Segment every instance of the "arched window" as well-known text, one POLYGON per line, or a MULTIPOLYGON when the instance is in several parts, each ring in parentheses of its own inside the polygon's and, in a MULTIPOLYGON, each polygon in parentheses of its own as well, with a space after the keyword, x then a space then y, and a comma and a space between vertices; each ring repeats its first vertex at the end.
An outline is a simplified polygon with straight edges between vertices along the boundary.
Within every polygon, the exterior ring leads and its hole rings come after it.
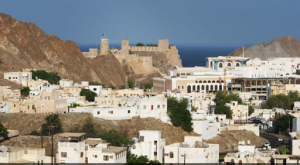
POLYGON ((198 81, 195 81, 195 83, 198 83, 198 81))
POLYGON ((173 158, 174 157, 173 152, 170 152, 170 158, 173 158))
POLYGON ((187 93, 191 93, 191 87, 190 84, 187 88, 187 93))
POLYGON ((215 83, 215 80, 213 80, 212 83, 215 83))
POLYGON ((197 88, 198 91, 200 91, 200 85, 198 85, 197 88))
POLYGON ((211 83, 210 79, 209 81, 208 79, 208 83, 211 83))
POLYGON ((231 63, 228 63, 228 66, 231 66, 231 63))
POLYGON ((206 83, 206 80, 204 80, 203 83, 206 83))
POLYGON ((215 89, 217 92, 218 88, 218 85, 215 85, 215 89))
POLYGON ((200 83, 202 83, 201 79, 199 82, 200 83))
POLYGON ((220 63, 219 66, 219 68, 223 68, 223 63, 220 63))
POLYGON ((213 91, 213 85, 211 85, 210 90, 213 91))
POLYGON ((206 90, 203 88, 205 88, 203 84, 202 86, 202 90, 206 90))
POLYGON ((236 66, 240 66, 240 63, 236 63, 236 66))
POLYGON ((193 91, 195 91, 195 87, 196 88, 194 84, 193 86, 193 91))
POLYGON ((219 90, 222 90, 222 85, 219 85, 219 90))
POLYGON ((209 91, 209 85, 206 85, 206 91, 209 91))

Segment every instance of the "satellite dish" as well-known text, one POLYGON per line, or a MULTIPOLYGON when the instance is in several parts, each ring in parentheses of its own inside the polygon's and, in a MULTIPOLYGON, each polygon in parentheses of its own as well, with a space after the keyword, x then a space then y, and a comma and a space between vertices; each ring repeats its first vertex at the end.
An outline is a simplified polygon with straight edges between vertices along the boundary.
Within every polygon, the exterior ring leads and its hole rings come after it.
POLYGON ((250 145, 251 144, 250 140, 247 140, 247 144, 250 145))
POLYGON ((242 141, 242 145, 245 145, 245 141, 242 141))
POLYGON ((240 141, 237 143, 240 145, 243 143, 240 141))

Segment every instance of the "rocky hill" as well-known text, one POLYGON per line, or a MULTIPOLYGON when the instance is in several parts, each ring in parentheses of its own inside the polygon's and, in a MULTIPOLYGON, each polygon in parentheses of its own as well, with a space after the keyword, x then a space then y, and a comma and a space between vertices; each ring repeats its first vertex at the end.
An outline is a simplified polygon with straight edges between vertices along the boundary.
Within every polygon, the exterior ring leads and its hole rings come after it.
MULTIPOLYGON (((114 85, 118 87, 125 84, 126 84, 127 77, 138 81, 142 84, 152 81, 152 76, 161 76, 161 74, 157 71, 148 75, 134 73, 133 69, 126 63, 120 63, 111 52, 106 55, 97 57, 92 59, 84 57, 78 46, 75 42, 68 40, 64 41, 56 36, 47 34, 34 23, 26 23, 17 20, 9 15, 0 12, 0 75, 3 76, 3 73, 9 71, 22 71, 22 69, 42 69, 51 72, 58 72, 61 78, 74 80, 75 82, 86 81, 93 81, 100 82, 107 85, 114 85)), ((166 66, 170 66, 170 60, 163 60, 168 61, 166 66)))
MULTIPOLYGON (((162 130, 162 138, 166 139, 167 145, 173 143, 184 142, 184 135, 199 135, 193 132, 190 133, 186 132, 179 127, 175 127, 171 125, 154 118, 143 118, 135 117, 129 120, 106 120, 93 117, 92 114, 84 113, 70 113, 66 114, 61 114, 59 115, 62 122, 64 132, 81 132, 80 129, 84 123, 88 120, 92 120, 98 132, 104 129, 115 129, 120 132, 126 134, 131 138, 138 137, 138 130, 162 130)), ((4 145, 8 145, 37 147, 41 147, 41 141, 39 137, 31 136, 26 136, 34 130, 39 130, 44 122, 45 114, 19 114, 0 114, 0 120, 4 126, 10 129, 15 130, 19 130, 21 137, 15 138, 10 140, 3 143, 4 145)), ((212 143, 220 145, 220 151, 225 152, 223 151, 231 150, 231 144, 240 141, 244 140, 249 140, 255 144, 256 146, 260 146, 266 142, 267 140, 257 136, 253 132, 243 130, 245 131, 222 131, 222 133, 217 136, 213 138, 208 140, 204 140, 205 142, 212 143)), ((44 138, 44 146, 48 146, 50 148, 49 138, 44 138)), ((56 143, 57 143, 57 138, 55 139, 56 143)))
MULTIPOLYGON (((254 45, 248 48, 245 47, 245 57, 256 58, 256 57, 265 60, 271 57, 300 57, 300 41, 299 41, 294 38, 290 36, 285 36, 287 37, 280 37, 275 39, 268 43, 265 42, 254 45)), ((240 47, 233 52, 228 55, 230 56, 242 56, 242 47, 240 47)))

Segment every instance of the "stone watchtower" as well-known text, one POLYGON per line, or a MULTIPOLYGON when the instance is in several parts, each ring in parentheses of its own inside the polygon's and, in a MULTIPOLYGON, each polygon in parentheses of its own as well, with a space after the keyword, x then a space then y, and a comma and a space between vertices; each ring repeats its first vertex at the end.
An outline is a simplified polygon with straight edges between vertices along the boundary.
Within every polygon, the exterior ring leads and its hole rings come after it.
POLYGON ((122 40, 121 43, 121 51, 124 53, 128 54, 130 49, 129 42, 129 40, 122 40))
POLYGON ((110 50, 109 45, 109 40, 107 39, 101 39, 100 51, 100 55, 107 55, 108 54, 110 50))
POLYGON ((167 39, 163 39, 165 40, 158 40, 158 51, 165 51, 169 50, 169 40, 167 39))

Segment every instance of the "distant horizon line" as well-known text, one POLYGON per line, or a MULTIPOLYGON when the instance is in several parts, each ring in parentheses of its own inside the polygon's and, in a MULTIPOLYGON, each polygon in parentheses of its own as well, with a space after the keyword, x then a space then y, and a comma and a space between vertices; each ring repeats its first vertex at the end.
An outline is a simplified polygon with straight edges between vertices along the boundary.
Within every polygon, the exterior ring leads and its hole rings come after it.
MULTIPOLYGON (((228 47, 226 46, 238 47, 242 47, 243 45, 243 44, 193 44, 189 43, 191 44, 185 43, 171 43, 168 45, 173 46, 171 45, 178 46, 176 45, 181 46, 220 46, 220 47, 224 46, 228 47)), ((100 43, 78 43, 76 42, 79 45, 93 45, 95 46, 97 44, 99 47, 100 43)), ((108 43, 111 45, 119 45, 121 48, 121 43, 108 43)), ((249 47, 257 44, 245 44, 244 45, 244 46, 249 47)), ((158 44, 156 43, 145 43, 148 44, 158 44)), ((133 43, 131 44, 135 45, 138 43, 133 43)), ((260 43, 256 43, 258 44, 260 43)))

